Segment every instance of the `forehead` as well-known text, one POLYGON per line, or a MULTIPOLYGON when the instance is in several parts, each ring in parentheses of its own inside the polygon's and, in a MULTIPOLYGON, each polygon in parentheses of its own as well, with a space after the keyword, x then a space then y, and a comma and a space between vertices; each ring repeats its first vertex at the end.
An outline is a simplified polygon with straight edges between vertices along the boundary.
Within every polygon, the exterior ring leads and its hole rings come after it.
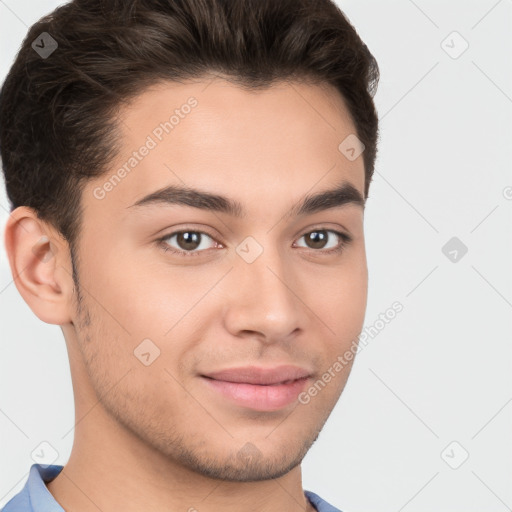
POLYGON ((340 94, 328 84, 314 85, 296 82, 279 82, 266 89, 248 90, 221 79, 182 82, 161 82, 145 90, 120 111, 121 150, 114 164, 104 176, 88 184, 89 194, 85 201, 94 200, 93 189, 100 187, 105 196, 98 207, 124 210, 148 194, 169 185, 189 186, 236 198, 241 203, 259 203, 263 200, 269 205, 291 201, 309 192, 347 181, 363 194, 364 188, 364 167, 362 156, 351 161, 337 149, 341 142, 356 131, 350 115, 340 94))

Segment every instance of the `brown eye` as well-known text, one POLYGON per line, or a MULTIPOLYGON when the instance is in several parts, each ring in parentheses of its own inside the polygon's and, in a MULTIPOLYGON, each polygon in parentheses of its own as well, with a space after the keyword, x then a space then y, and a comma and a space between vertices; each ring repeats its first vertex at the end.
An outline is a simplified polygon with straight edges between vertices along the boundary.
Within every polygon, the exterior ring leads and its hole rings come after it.
POLYGON ((201 241, 201 237, 200 233, 187 231, 188 232, 182 232, 178 233, 176 241, 180 248, 186 250, 192 250, 197 249, 201 241))
POLYGON ((329 254, 335 252, 341 252, 352 239, 350 236, 335 230, 327 229, 316 229, 303 235, 301 238, 304 238, 306 242, 306 246, 300 246, 317 251, 316 252, 329 254), (334 243, 334 246, 331 242, 331 239, 334 243), (329 242, 332 245, 328 246, 329 242))
POLYGON ((320 231, 314 231, 304 235, 306 242, 310 248, 319 249, 324 249, 325 245, 329 238, 325 230, 320 231))
POLYGON ((205 251, 208 247, 204 247, 204 241, 208 239, 214 240, 211 236, 206 233, 200 231, 186 230, 173 232, 159 239, 160 245, 165 249, 163 250, 188 256, 198 255, 205 251), (169 241, 176 237, 175 243, 177 247, 171 245, 169 241))

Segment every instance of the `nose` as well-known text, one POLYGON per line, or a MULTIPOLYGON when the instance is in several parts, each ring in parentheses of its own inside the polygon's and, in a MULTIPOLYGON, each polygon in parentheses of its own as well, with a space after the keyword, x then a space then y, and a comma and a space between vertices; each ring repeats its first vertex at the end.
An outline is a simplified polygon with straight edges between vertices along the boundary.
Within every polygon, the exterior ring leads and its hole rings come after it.
POLYGON ((250 264, 243 257, 237 258, 229 282, 230 287, 228 291, 229 301, 224 320, 227 328, 234 336, 247 336, 247 333, 257 333, 261 340, 270 343, 289 339, 295 332, 303 328, 307 318, 305 310, 304 300, 301 296, 300 282, 292 266, 283 261, 283 255, 279 254, 278 250, 265 248, 261 254, 250 264))

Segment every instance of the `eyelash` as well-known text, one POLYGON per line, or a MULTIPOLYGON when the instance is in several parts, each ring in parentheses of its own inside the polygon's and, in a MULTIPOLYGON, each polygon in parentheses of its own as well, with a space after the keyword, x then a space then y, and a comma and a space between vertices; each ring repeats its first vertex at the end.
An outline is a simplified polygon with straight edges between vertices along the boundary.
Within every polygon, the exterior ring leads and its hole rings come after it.
MULTIPOLYGON (((172 232, 156 240, 158 244, 165 252, 169 252, 187 257, 191 257, 200 255, 209 249, 191 252, 193 251, 184 251, 171 248, 166 241, 176 235, 183 233, 198 233, 202 235, 206 235, 216 242, 218 243, 213 236, 206 232, 192 229, 183 229, 181 230, 172 232)), ((314 252, 318 252, 324 254, 330 254, 341 253, 353 240, 351 236, 336 230, 324 228, 316 228, 303 234, 300 238, 313 232, 324 231, 335 234, 342 240, 337 247, 325 250, 319 249, 308 249, 314 252)))

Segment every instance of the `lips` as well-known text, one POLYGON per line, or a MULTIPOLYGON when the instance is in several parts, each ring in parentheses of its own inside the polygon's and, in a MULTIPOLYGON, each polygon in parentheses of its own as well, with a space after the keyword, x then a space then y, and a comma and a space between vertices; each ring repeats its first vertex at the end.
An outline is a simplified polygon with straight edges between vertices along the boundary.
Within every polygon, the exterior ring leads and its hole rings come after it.
POLYGON ((291 383, 293 381, 310 377, 312 373, 308 369, 292 365, 283 365, 269 368, 252 366, 230 368, 201 375, 214 380, 236 383, 241 383, 259 385, 274 385, 291 383))
POLYGON ((271 369, 265 369, 249 367, 225 370, 200 376, 204 383, 213 395, 211 395, 214 400, 220 398, 225 403, 262 412, 276 412, 280 410, 285 411, 287 407, 291 406, 296 402, 298 397, 310 380, 310 373, 305 369, 287 366, 271 369))

